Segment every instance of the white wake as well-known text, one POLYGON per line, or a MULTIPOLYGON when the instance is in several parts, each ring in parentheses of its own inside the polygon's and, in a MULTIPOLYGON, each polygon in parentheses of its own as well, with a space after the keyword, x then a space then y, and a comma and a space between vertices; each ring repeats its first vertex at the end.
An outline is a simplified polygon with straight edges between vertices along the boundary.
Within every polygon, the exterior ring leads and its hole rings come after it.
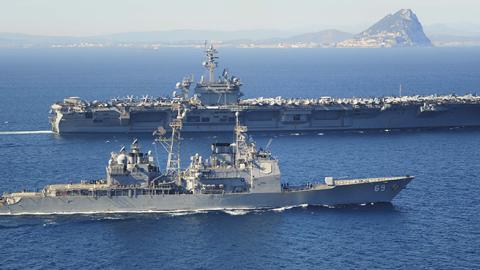
POLYGON ((49 130, 39 130, 35 131, 0 131, 0 135, 23 135, 40 134, 52 134, 53 132, 49 130))

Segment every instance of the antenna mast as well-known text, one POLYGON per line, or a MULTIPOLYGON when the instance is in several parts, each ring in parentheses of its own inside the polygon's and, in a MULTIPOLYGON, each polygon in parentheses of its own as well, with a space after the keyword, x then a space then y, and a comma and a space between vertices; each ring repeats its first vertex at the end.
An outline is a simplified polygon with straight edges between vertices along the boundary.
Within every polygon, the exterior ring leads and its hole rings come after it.
POLYGON ((217 63, 216 59, 218 59, 218 57, 214 55, 218 52, 211 44, 209 48, 206 47, 206 42, 205 45, 205 54, 206 52, 205 61, 204 60, 203 65, 209 72, 209 82, 211 83, 215 81, 214 74, 215 68, 216 68, 218 63, 217 63))
POLYGON ((180 154, 181 130, 183 126, 183 120, 186 113, 186 109, 179 103, 172 103, 172 110, 176 110, 177 114, 176 118, 172 119, 169 125, 172 129, 170 138, 165 136, 166 132, 161 126, 153 135, 159 136, 156 141, 160 142, 168 154, 167 159, 166 170, 165 174, 172 177, 176 181, 179 186, 180 184, 180 175, 181 171, 180 160, 180 154))
POLYGON ((239 115, 239 111, 235 112, 236 119, 235 134, 235 164, 238 165, 240 161, 245 161, 246 159, 246 147, 247 149, 246 141, 246 137, 244 133, 248 131, 246 126, 241 126, 240 124, 239 115))

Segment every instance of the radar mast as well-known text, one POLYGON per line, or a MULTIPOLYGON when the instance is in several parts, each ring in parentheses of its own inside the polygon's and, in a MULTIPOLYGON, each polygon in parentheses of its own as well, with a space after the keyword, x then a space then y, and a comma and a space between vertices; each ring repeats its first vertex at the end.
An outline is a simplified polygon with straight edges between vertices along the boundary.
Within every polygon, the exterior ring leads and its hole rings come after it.
POLYGON ((235 112, 236 119, 235 132, 235 164, 237 167, 240 163, 244 163, 247 159, 247 143, 246 139, 247 139, 245 134, 247 131, 247 127, 245 126, 240 125, 239 115, 239 111, 235 112))
POLYGON ((205 58, 205 62, 204 60, 203 65, 209 72, 209 82, 211 83, 215 82, 214 74, 215 68, 216 68, 218 63, 216 60, 218 57, 214 55, 219 52, 214 48, 212 44, 207 48, 207 44, 205 42, 205 54, 206 52, 205 58))
POLYGON ((183 126, 183 120, 186 114, 187 110, 183 107, 181 103, 172 103, 172 110, 176 110, 177 114, 176 118, 172 119, 169 125, 171 129, 171 136, 169 137, 165 136, 167 132, 162 127, 158 128, 153 134, 158 137, 156 141, 161 143, 161 144, 167 152, 167 161, 165 174, 173 179, 180 185, 181 177, 180 154, 181 130, 183 126))

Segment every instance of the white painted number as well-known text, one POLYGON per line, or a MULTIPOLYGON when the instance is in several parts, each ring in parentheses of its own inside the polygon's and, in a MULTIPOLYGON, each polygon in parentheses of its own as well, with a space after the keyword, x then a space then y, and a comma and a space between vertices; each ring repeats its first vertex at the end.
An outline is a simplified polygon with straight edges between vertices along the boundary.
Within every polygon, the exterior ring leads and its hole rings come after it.
POLYGON ((380 192, 378 191, 383 192, 385 191, 385 185, 383 184, 381 185, 375 185, 374 187, 374 191, 376 192, 380 192))

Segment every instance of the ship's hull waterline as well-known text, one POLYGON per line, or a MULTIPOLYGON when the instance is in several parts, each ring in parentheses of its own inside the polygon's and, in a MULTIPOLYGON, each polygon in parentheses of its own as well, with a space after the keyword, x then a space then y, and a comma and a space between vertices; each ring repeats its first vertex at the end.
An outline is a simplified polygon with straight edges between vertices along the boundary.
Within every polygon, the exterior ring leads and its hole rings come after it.
POLYGON ((328 186, 323 184, 304 190, 292 190, 273 193, 201 194, 182 194, 115 196, 103 196, 99 197, 87 196, 76 196, 54 197, 38 196, 22 197, 17 203, 0 205, 0 215, 35 215, 68 214, 113 213, 173 212, 182 211, 199 211, 259 209, 267 209, 303 205, 325 205, 329 206, 353 204, 390 202, 414 177, 397 177, 399 178, 382 181, 376 181, 346 185, 338 185, 328 186))

